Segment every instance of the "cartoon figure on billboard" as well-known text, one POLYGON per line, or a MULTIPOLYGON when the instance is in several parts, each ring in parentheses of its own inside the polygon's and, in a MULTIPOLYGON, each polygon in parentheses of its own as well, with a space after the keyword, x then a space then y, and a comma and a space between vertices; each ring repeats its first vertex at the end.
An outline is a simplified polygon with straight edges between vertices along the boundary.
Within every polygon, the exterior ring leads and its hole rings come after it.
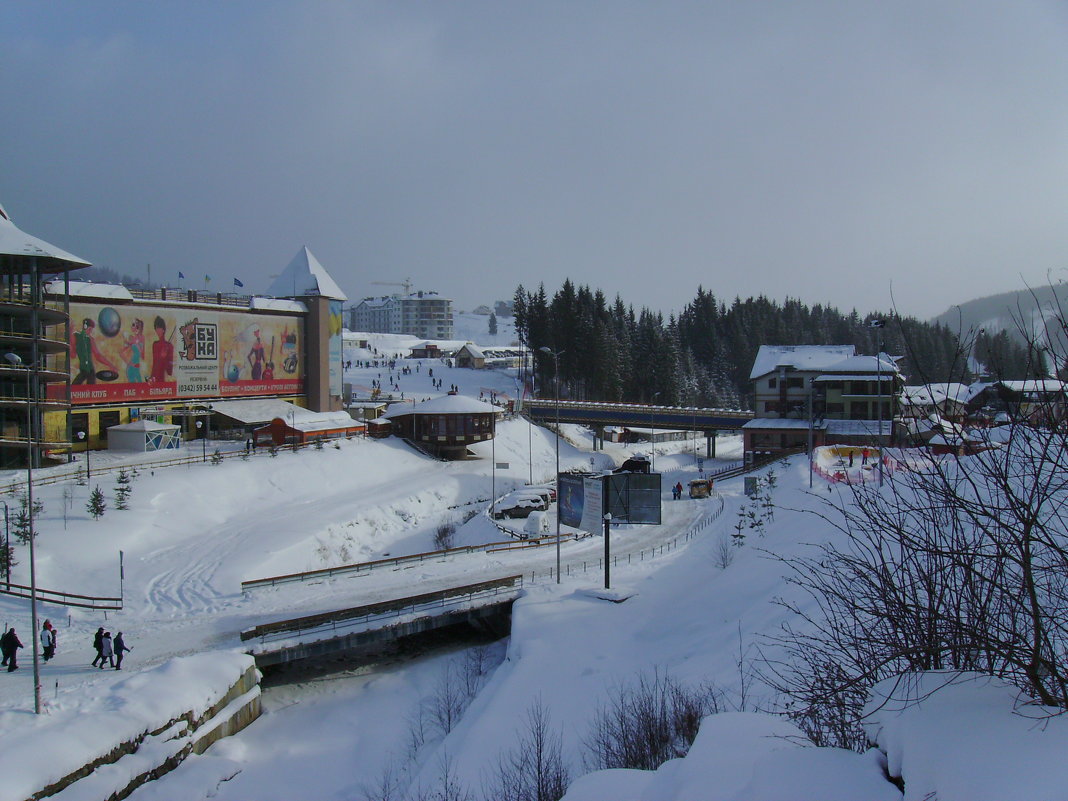
POLYGON ((193 361, 196 357, 196 329, 199 322, 199 318, 194 318, 184 325, 180 326, 178 330, 182 338, 182 349, 179 356, 188 361, 193 361))
POLYGON ((115 365, 102 354, 94 338, 95 322, 90 318, 84 318, 82 325, 82 329, 72 334, 70 343, 71 355, 78 359, 78 372, 71 384, 95 384, 98 378, 103 381, 114 381, 118 376, 118 371, 115 365), (96 371, 96 364, 104 366, 107 370, 96 371))
POLYGON ((274 380, 274 361, 275 337, 272 336, 272 339, 270 353, 263 371, 263 380, 274 380))
POLYGON ((282 349, 283 359, 282 366, 284 371, 291 374, 296 372, 298 362, 296 345, 297 341, 296 333, 288 333, 288 325, 282 334, 282 349))
POLYGON ((266 357, 265 349, 260 336, 260 331, 258 327, 254 331, 254 341, 248 354, 247 359, 251 367, 251 374, 252 380, 256 381, 261 380, 266 357))
POLYGON ((142 319, 135 319, 131 325, 131 334, 124 338, 124 345, 120 353, 120 357, 126 364, 126 380, 130 383, 142 383, 143 379, 141 370, 142 360, 145 351, 144 324, 142 319))
POLYGON ((154 327, 157 339, 152 345, 152 370, 148 381, 152 383, 162 383, 168 381, 173 371, 174 361, 174 347, 166 333, 166 323, 161 316, 155 316, 154 327))

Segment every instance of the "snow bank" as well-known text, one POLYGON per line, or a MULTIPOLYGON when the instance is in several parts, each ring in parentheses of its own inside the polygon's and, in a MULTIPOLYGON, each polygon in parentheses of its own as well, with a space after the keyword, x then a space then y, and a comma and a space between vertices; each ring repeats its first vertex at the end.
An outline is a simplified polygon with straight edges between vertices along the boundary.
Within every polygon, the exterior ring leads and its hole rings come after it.
POLYGON ((666 762, 657 771, 617 770, 594 772, 573 782, 563 801, 687 801, 694 798, 708 801, 898 801, 902 794, 884 778, 878 753, 861 755, 841 749, 812 747, 798 728, 784 719, 765 714, 737 712, 707 716, 686 758, 666 762))
POLYGON ((931 672, 907 675, 882 682, 871 693, 865 728, 870 740, 886 753, 890 775, 904 779, 906 801, 936 798, 940 801, 1043 801, 1068 797, 1068 719, 1057 710, 1034 704, 1015 687, 999 679, 972 673, 931 672))
POLYGON ((197 721, 227 694, 254 663, 250 656, 238 653, 214 652, 209 654, 174 658, 154 669, 137 673, 111 686, 107 692, 74 697, 64 696, 62 706, 54 707, 46 714, 36 716, 29 712, 6 711, 0 714, 0 774, 4 777, 2 799, 28 798, 38 791, 109 755, 124 743, 138 742, 147 732, 154 732, 183 717, 192 722, 197 721))

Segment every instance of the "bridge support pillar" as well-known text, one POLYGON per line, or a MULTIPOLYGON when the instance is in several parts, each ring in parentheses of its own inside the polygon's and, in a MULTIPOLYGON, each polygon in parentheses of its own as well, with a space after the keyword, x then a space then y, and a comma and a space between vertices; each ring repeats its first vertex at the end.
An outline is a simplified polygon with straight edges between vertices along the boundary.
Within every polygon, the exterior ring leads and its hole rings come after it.
POLYGON ((716 439, 717 431, 705 431, 706 445, 706 458, 711 459, 715 458, 716 454, 716 439))

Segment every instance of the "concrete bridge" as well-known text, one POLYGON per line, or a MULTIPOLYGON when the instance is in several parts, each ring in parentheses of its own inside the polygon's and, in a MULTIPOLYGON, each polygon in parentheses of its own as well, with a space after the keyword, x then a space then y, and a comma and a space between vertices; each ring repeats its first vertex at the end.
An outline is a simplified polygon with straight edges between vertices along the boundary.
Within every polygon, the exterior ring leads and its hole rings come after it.
POLYGON ((250 652, 260 668, 302 660, 341 655, 351 656, 374 651, 390 644, 435 630, 461 626, 488 631, 499 637, 506 636, 510 628, 511 606, 522 590, 523 576, 516 575, 367 605, 262 624, 241 632, 241 641, 251 642, 250 652))
POLYGON ((688 430, 701 433, 706 438, 706 453, 708 458, 715 457, 715 435, 720 430, 738 430, 755 415, 751 412, 743 410, 649 405, 641 404, 565 401, 556 401, 552 399, 524 400, 523 410, 531 419, 548 423, 556 422, 558 411, 560 421, 591 426, 595 432, 595 440, 600 439, 603 444, 605 426, 624 426, 637 429, 688 430))

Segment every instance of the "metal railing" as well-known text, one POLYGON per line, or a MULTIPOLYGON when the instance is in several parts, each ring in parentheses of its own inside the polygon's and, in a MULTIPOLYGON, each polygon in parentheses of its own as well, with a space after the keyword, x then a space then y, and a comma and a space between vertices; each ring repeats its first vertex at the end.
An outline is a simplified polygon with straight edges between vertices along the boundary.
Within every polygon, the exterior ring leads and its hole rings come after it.
MULTIPOLYGON (((123 599, 119 597, 104 597, 90 596, 60 591, 37 588, 36 593, 37 600, 41 602, 95 610, 116 611, 123 609, 123 599)), ((0 587, 0 594, 27 599, 31 599, 31 587, 13 583, 9 584, 3 583, 0 587)))
MULTIPOLYGON (((517 549, 516 540, 508 540, 393 557, 370 561, 243 581, 240 586, 243 592, 251 590, 279 585, 340 576, 356 576, 365 575, 378 568, 393 568, 406 564, 420 563, 431 560, 441 559, 456 555, 517 549)), ((523 547, 535 547, 555 541, 555 535, 525 540, 523 547)))

